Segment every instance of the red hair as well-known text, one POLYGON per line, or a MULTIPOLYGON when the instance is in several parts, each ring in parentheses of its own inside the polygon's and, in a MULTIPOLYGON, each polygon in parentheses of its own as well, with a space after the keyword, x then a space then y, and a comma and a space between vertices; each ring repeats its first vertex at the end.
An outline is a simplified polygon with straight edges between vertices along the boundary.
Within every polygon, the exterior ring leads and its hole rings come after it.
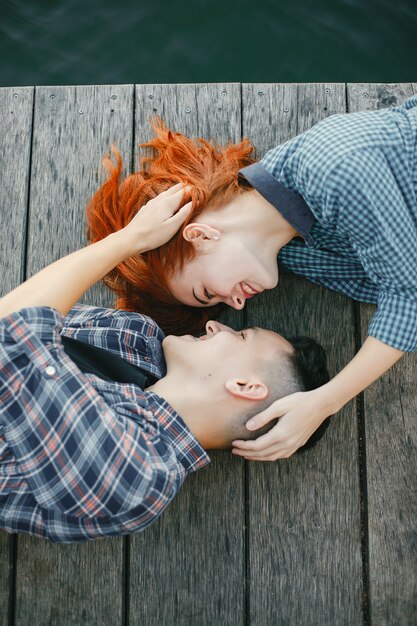
POLYGON ((160 118, 156 118, 152 125, 156 137, 140 146, 152 150, 152 156, 142 157, 140 171, 121 180, 122 159, 117 149, 113 147, 116 163, 112 163, 110 157, 104 157, 103 163, 108 173, 108 178, 91 199, 87 207, 87 237, 92 244, 127 225, 141 207, 161 192, 179 182, 186 183, 192 186, 191 197, 193 204, 192 211, 181 229, 169 242, 158 248, 129 258, 120 264, 104 277, 103 282, 117 294, 116 308, 137 311, 153 318, 167 334, 181 334, 202 329, 207 320, 219 313, 220 305, 210 308, 210 315, 206 309, 192 307, 182 304, 172 296, 169 290, 167 280, 175 269, 181 269, 184 263, 195 256, 194 247, 181 236, 182 230, 186 224, 194 221, 204 209, 214 210, 250 188, 250 184, 237 176, 240 169, 254 162, 252 145, 247 139, 224 147, 201 138, 194 140, 167 128, 160 118))

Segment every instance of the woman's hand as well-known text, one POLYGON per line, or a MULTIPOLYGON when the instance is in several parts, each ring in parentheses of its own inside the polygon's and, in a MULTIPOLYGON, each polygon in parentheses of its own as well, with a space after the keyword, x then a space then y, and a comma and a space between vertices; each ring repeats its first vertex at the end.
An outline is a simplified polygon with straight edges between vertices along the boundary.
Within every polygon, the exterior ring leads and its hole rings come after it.
POLYGON ((365 389, 399 360, 403 352, 380 341, 374 337, 368 336, 360 350, 341 372, 323 386, 308 392, 300 392, 284 397, 270 405, 267 409, 248 421, 249 430, 255 430, 266 424, 275 418, 280 418, 278 423, 266 434, 253 441, 234 441, 232 453, 250 460, 274 460, 291 456, 297 449, 305 443, 325 419, 339 410, 359 393, 365 389), (256 422, 254 427, 249 427, 252 421, 256 422))
POLYGON ((182 206, 184 199, 189 196, 191 187, 184 187, 181 182, 160 194, 143 205, 132 220, 123 230, 129 236, 133 254, 147 251, 158 247, 169 241, 179 229, 191 211, 192 203, 191 201, 182 206))
POLYGON ((246 426, 250 426, 254 420, 255 426, 248 429, 252 431, 258 429, 274 419, 280 418, 278 422, 269 432, 255 440, 248 441, 238 440, 234 441, 232 453, 248 460, 273 461, 291 456, 298 448, 305 444, 310 437, 320 425, 333 411, 328 407, 326 408, 322 398, 316 390, 306 392, 300 392, 284 397, 270 405, 267 409, 250 419, 246 426))

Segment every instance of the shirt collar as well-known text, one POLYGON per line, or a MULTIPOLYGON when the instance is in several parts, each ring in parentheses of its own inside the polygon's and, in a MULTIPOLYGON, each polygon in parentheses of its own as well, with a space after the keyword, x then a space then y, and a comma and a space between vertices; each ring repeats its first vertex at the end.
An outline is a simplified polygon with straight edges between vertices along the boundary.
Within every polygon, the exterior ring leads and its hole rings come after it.
POLYGON ((280 183, 261 163, 257 162, 242 169, 239 172, 266 200, 276 208, 279 212, 297 231, 305 240, 308 244, 312 244, 312 238, 310 234, 315 218, 311 210, 303 198, 300 194, 289 189, 280 183))
POLYGON ((150 356, 153 367, 157 369, 157 374, 160 379, 166 375, 166 363, 162 347, 162 341, 164 337, 161 330, 162 339, 161 337, 151 337, 147 339, 147 346, 150 356))
POLYGON ((152 392, 145 392, 152 413, 161 425, 161 429, 171 440, 178 459, 188 473, 198 470, 210 463, 211 459, 180 416, 169 403, 158 395, 152 392))

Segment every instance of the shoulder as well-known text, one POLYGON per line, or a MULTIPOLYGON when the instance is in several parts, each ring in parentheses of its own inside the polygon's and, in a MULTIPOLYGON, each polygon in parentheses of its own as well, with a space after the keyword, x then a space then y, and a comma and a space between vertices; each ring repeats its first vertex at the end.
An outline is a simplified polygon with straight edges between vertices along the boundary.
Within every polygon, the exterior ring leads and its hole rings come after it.
POLYGON ((64 320, 64 328, 114 328, 127 331, 135 332, 147 337, 155 337, 161 340, 164 338, 164 333, 152 318, 133 311, 128 311, 84 304, 76 304, 69 312, 64 320))
POLYGON ((268 152, 262 160, 263 165, 284 184, 309 196, 315 197, 321 192, 325 179, 340 166, 346 167, 349 157, 367 150, 376 150, 383 147, 385 151, 402 143, 397 120, 398 116, 390 109, 378 111, 335 114, 321 121, 304 133, 268 152))

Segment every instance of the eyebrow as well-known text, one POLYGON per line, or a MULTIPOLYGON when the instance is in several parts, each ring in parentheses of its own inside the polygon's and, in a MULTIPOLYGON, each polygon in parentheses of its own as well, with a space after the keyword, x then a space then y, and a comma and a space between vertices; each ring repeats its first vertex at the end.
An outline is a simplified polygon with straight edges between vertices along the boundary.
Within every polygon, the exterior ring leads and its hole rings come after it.
POLYGON ((205 301, 197 297, 197 295, 195 293, 194 288, 192 288, 192 292, 195 299, 200 303, 204 305, 208 305, 210 303, 207 301, 205 301))

